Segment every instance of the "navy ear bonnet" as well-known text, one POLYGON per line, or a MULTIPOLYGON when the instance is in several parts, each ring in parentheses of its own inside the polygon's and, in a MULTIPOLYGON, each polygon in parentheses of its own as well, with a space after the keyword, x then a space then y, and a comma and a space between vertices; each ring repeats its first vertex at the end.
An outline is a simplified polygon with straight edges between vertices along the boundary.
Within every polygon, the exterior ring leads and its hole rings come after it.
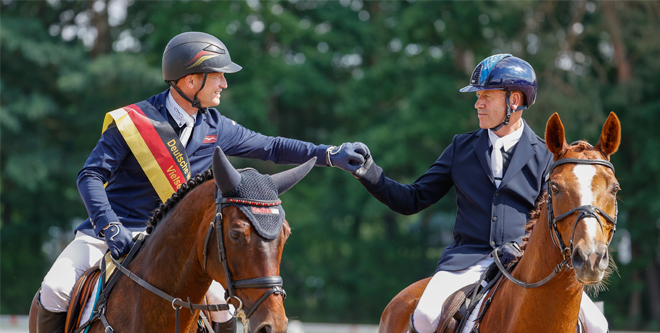
POLYGON ((241 176, 241 180, 238 187, 226 193, 221 194, 216 185, 216 194, 215 192, 216 203, 220 203, 223 198, 230 202, 223 202, 222 207, 233 205, 237 207, 245 214, 260 236, 268 240, 272 240, 278 237, 282 229, 285 218, 285 214, 278 197, 278 191, 277 187, 272 179, 269 175, 263 175, 251 168, 237 170, 241 176), (240 201, 250 201, 250 204, 241 203, 240 201))

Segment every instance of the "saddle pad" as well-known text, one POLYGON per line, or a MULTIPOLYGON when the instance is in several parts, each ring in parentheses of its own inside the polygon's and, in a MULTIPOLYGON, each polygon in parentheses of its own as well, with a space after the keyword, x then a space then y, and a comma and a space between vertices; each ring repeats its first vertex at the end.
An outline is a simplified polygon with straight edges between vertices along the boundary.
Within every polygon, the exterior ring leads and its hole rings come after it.
POLYGON ((93 289, 93 293, 91 294, 89 299, 86 303, 84 308, 80 316, 80 319, 76 328, 81 326, 88 321, 91 317, 98 297, 100 293, 100 278, 101 277, 97 278, 93 289))
POLYGON ((80 320, 80 314, 87 305, 91 295, 95 294, 96 285, 98 282, 101 272, 97 266, 94 266, 89 269, 79 278, 74 287, 71 296, 71 300, 67 311, 67 315, 65 332, 72 332, 79 326, 80 320))

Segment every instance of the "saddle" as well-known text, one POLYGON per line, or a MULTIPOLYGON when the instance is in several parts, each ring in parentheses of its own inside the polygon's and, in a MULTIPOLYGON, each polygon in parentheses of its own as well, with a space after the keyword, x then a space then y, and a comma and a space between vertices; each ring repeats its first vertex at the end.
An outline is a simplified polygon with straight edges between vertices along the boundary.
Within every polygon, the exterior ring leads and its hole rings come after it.
POLYGON ((71 301, 68 308, 67 313, 65 329, 65 332, 69 333, 74 331, 80 324, 82 313, 91 297, 98 279, 101 274, 101 271, 98 266, 93 266, 83 273, 83 274, 78 280, 73 288, 71 301))
MULTIPOLYGON (((100 284, 100 289, 105 289, 114 274, 116 270, 112 260, 110 260, 110 252, 107 252, 104 258, 100 260, 99 264, 91 267, 79 278, 74 286, 71 296, 71 301, 68 308, 65 329, 65 333, 72 333, 80 326, 83 312, 89 302, 92 298, 97 282, 100 284)), ((118 259, 118 263, 124 261, 126 257, 118 259)))

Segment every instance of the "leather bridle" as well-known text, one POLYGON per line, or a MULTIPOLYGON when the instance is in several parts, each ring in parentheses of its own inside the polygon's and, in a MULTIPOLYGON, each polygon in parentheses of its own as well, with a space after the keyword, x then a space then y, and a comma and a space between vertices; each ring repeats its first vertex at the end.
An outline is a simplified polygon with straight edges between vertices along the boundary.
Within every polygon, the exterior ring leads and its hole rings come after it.
MULTIPOLYGON (((598 207, 591 205, 585 205, 574 208, 556 217, 554 215, 552 201, 552 191, 550 191, 547 196, 548 226, 554 237, 551 237, 555 246, 561 251, 565 259, 569 258, 573 250, 573 239, 578 222, 582 219, 590 217, 596 219, 602 231, 603 225, 599 215, 603 217, 609 222, 613 224, 613 230, 607 242, 607 246, 609 247, 616 229, 618 210, 618 204, 615 199, 615 216, 612 217, 598 207), (568 247, 564 242, 557 227, 557 223, 563 220, 575 212, 578 212, 574 225, 570 241, 568 247)), ((554 168, 560 165, 567 164, 601 165, 609 168, 614 172, 615 170, 613 164, 607 160, 599 159, 593 159, 589 160, 573 158, 559 159, 551 165, 546 177, 546 182, 549 186, 549 179, 554 168)))
POLYGON ((264 207, 281 205, 281 200, 251 200, 240 198, 222 198, 220 197, 216 199, 216 212, 214 217, 214 221, 210 223, 204 246, 204 255, 203 264, 205 272, 208 252, 208 244, 212 233, 215 229, 218 247, 218 256, 224 270, 226 278, 227 298, 227 304, 233 298, 239 301, 239 305, 232 316, 241 318, 244 323, 248 320, 257 308, 266 298, 272 294, 281 294, 285 300, 287 294, 283 288, 283 279, 279 276, 269 276, 247 279, 233 281, 229 270, 223 236, 222 213, 222 208, 227 205, 231 204, 235 204, 264 207), (235 289, 242 289, 244 288, 271 288, 267 292, 262 295, 255 303, 252 308, 245 313, 243 307, 243 301, 235 294, 235 289))
MULTIPOLYGON (((592 217, 597 220, 602 230, 603 226, 599 214, 609 222, 613 224, 613 230, 608 239, 607 246, 609 247, 616 229, 618 210, 618 204, 615 199, 615 216, 611 217, 600 208, 592 205, 585 205, 574 208, 556 217, 554 215, 552 201, 552 191, 548 192, 546 202, 546 208, 548 212, 548 225, 553 243, 562 253, 563 259, 548 276, 538 282, 532 283, 527 283, 514 278, 507 270, 500 261, 498 255, 494 252, 492 256, 496 265, 506 278, 519 286, 528 289, 538 287, 548 282, 558 273, 566 267, 571 269, 570 258, 573 251, 573 240, 578 222, 582 219, 592 217), (578 212, 574 225, 569 245, 567 246, 562 238, 556 224, 576 212, 578 212)), ((560 165, 567 164, 601 165, 610 168, 614 173, 615 169, 612 163, 603 159, 589 159, 566 158, 555 161, 550 167, 545 177, 546 187, 549 187, 550 176, 555 168, 560 165)))

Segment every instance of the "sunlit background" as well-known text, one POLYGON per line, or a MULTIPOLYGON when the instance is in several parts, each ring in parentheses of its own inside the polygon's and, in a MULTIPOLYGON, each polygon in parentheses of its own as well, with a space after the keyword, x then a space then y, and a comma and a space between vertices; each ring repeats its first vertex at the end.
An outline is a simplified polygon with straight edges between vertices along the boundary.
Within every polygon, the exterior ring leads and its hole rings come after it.
MULTIPOLYGON (((470 73, 481 59, 496 53, 511 53, 530 62, 539 76, 538 102, 523 116, 540 137, 551 113, 558 112, 567 129, 567 141, 586 139, 595 144, 608 112, 615 111, 623 124, 623 143, 613 160, 620 183, 619 225, 611 248, 620 271, 609 280, 609 288, 593 299, 604 302, 605 313, 613 329, 660 330, 660 129, 660 3, 655 1, 598 2, 582 1, 303 1, 188 1, 68 0, 22 1, 2 0, 0 25, 1 235, 0 314, 27 314, 31 300, 52 261, 73 237, 72 229, 87 217, 75 184, 76 176, 100 136, 104 113, 166 90, 160 71, 162 52, 169 39, 183 31, 204 31, 220 38, 243 71, 228 75, 229 88, 223 92, 220 112, 250 129, 266 134, 328 144, 355 141, 365 142, 389 178, 411 183, 428 168, 457 134, 478 128, 473 95, 457 92, 468 83, 470 73)), ((351 175, 335 168, 318 168, 282 198, 293 233, 286 246, 281 268, 288 297, 285 304, 289 318, 306 322, 375 324, 388 301, 408 284, 432 274, 443 247, 451 243, 455 206, 453 192, 430 208, 414 216, 398 216, 369 195, 351 175)), ((270 163, 233 159, 236 166, 252 166, 267 174, 287 168, 270 163)))

